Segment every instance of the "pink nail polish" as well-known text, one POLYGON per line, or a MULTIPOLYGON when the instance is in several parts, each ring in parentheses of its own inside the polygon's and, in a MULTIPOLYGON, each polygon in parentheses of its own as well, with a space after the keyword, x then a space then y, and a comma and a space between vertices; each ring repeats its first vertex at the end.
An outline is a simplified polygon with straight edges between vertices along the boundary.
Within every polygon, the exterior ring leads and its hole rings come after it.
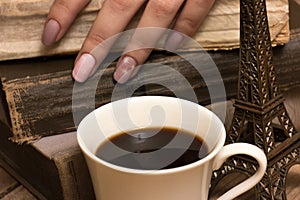
POLYGON ((90 54, 86 53, 87 54, 82 54, 78 61, 76 63, 72 74, 74 79, 78 82, 83 82, 87 80, 90 75, 90 74, 93 70, 95 66, 95 62, 96 62, 94 57, 90 54))
POLYGON ((50 19, 45 26, 42 36, 42 43, 46 46, 47 46, 51 45, 55 43, 59 32, 60 32, 60 26, 58 22, 56 20, 50 19))
POLYGON ((182 43, 184 39, 183 35, 177 32, 172 32, 167 39, 165 46, 165 49, 171 52, 173 52, 177 50, 180 46, 182 43))
POLYGON ((127 82, 131 77, 132 73, 133 73, 136 66, 137 66, 137 62, 132 57, 126 56, 122 58, 122 59, 118 64, 117 68, 114 74, 114 78, 117 82, 122 84, 123 83, 127 82))

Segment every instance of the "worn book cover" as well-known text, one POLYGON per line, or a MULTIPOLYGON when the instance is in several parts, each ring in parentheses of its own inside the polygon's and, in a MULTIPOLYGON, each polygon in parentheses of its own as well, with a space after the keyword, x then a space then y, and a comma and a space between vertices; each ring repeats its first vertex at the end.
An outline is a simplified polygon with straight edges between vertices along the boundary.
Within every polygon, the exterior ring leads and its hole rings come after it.
POLYGON ((65 199, 84 200, 88 199, 91 200, 95 199, 93 188, 87 166, 76 140, 76 133, 72 132, 51 137, 46 137, 35 143, 23 145, 17 145, 8 140, 10 133, 9 127, 0 122, 0 128, 1 132, 0 137, 0 166, 4 168, 12 175, 23 185, 33 193, 37 198, 42 200, 47 199, 55 199, 60 200, 65 199))
MULTIPOLYGON (((1 79, 5 96, 13 134, 11 138, 14 142, 20 143, 31 142, 45 136, 57 134, 75 130, 72 108, 72 101, 78 101, 76 109, 82 111, 83 116, 93 109, 93 106, 97 107, 111 101, 113 91, 116 98, 124 98, 130 89, 135 87, 135 81, 130 81, 124 86, 121 85, 118 92, 114 91, 116 84, 112 78, 115 67, 115 63, 113 63, 104 70, 98 70, 95 76, 91 77, 91 80, 98 80, 99 74, 102 74, 101 81, 99 81, 94 94, 89 92, 93 86, 83 84, 79 91, 75 94, 73 90, 74 82, 71 76, 71 68, 53 72, 17 77, 10 77, 9 73, 16 66, 5 66, 9 70, 2 75, 1 79), (95 104, 88 108, 85 104, 86 100, 94 98, 95 104)), ((154 68, 160 72, 165 66, 170 68, 184 76, 195 92, 199 103, 203 105, 209 104, 211 100, 209 94, 208 87, 212 88, 217 87, 221 84, 224 84, 226 95, 228 99, 235 97, 237 91, 238 73, 239 53, 238 49, 223 52, 217 51, 210 52, 209 55, 216 65, 223 80, 219 79, 209 65, 202 65, 207 62, 200 52, 196 52, 186 53, 184 58, 177 55, 161 52, 154 52, 151 56, 146 64, 151 65, 151 68, 142 68, 138 74, 138 78, 133 80, 143 80, 145 76, 150 82, 155 83, 159 82, 162 85, 155 84, 147 84, 140 88, 136 88, 134 95, 174 95, 169 89, 162 86, 163 85, 174 85, 178 91, 184 91, 188 88, 184 84, 175 80, 172 73, 161 73, 159 77, 155 74, 151 74, 148 69, 154 68), (208 75, 211 81, 204 81, 203 78, 188 61, 196 63, 202 63, 201 73, 208 75)), ((299 80, 300 74, 300 68, 297 66, 300 61, 298 44, 300 43, 299 33, 295 32, 295 36, 282 48, 277 48, 273 49, 274 61, 278 74, 278 79, 281 89, 284 90, 294 85, 300 84, 299 80), (287 59, 289 63, 287 68, 287 59)), ((39 66, 31 70, 38 72, 47 66, 51 66, 51 60, 47 60, 34 63, 39 66)), ((17 69, 25 69, 24 65, 20 63, 17 69)), ((62 66, 58 63, 59 58, 55 58, 55 62, 58 66, 62 66)))

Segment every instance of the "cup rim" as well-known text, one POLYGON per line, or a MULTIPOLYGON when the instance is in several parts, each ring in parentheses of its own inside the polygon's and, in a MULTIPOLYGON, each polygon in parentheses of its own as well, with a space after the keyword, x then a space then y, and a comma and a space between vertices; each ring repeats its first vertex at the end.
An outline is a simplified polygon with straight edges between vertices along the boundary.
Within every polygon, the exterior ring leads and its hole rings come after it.
MULTIPOLYGON (((224 145, 225 143, 226 133, 225 128, 223 124, 219 118, 210 110, 201 105, 197 104, 197 106, 202 107, 205 111, 210 113, 214 119, 218 121, 221 125, 220 135, 216 144, 213 146, 211 151, 203 158, 197 161, 178 167, 166 169, 157 169, 153 170, 145 169, 137 169, 119 166, 111 163, 102 159, 97 157, 94 153, 90 151, 84 142, 82 138, 81 133, 77 131, 76 137, 80 148, 84 154, 94 161, 107 167, 118 171, 127 173, 136 174, 166 174, 189 170, 204 164, 205 163, 214 158, 224 145)), ((175 97, 159 96, 140 96, 136 97, 128 97, 131 98, 167 98, 178 99, 181 101, 186 101, 191 103, 195 103, 193 102, 175 97)), ((94 110, 84 117, 85 118, 90 115, 96 112, 104 107, 109 105, 114 102, 110 102, 103 105, 94 110)), ((118 101, 127 100, 128 98, 124 99, 116 100, 118 101)), ((80 123, 77 129, 80 127, 80 123)))

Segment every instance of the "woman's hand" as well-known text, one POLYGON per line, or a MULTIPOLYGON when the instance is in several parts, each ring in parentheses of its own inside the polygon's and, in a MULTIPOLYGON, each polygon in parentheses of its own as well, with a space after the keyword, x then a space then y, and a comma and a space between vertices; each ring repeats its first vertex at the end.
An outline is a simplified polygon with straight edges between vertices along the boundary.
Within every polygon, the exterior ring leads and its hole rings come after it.
MULTIPOLYGON (((179 46, 183 39, 183 35, 176 32, 179 32, 188 36, 192 36, 197 30, 214 3, 214 0, 147 0, 106 0, 98 14, 88 34, 76 59, 73 74, 74 79, 79 82, 84 82, 94 73, 95 69, 101 61, 97 60, 90 52, 106 40, 111 37, 123 31, 140 8, 141 9, 145 4, 145 9, 139 22, 136 28, 154 27, 165 28, 169 28, 176 16, 176 20, 172 28, 176 31, 169 35, 165 45, 166 49, 175 50, 179 46)), ((51 45, 60 40, 67 31, 78 14, 89 2, 89 0, 55 0, 51 8, 46 21, 42 38, 43 45, 51 45)), ((117 68, 114 74, 114 78, 117 82, 124 83, 136 73, 137 66, 143 64, 153 49, 145 48, 140 50, 130 51, 122 55, 117 64, 117 68)), ((132 38, 127 46, 133 46, 137 43, 139 38, 138 34, 133 34, 132 38)), ((155 36, 149 35, 150 40, 154 43, 159 39, 159 34, 155 36)), ((102 49, 108 53, 109 49, 102 49)))

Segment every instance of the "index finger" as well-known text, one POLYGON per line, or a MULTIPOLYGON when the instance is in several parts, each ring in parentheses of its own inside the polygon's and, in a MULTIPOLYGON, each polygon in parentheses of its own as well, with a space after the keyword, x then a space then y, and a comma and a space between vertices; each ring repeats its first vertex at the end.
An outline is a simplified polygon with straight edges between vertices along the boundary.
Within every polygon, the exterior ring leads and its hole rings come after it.
POLYGON ((101 59, 105 57, 109 50, 109 45, 100 46, 100 44, 109 38, 123 31, 126 27, 132 18, 136 13, 140 7, 144 4, 145 0, 105 0, 103 6, 95 20, 93 25, 90 30, 77 57, 73 71, 73 76, 76 81, 80 82, 84 82, 92 73, 95 69, 97 63, 101 63, 103 61, 101 59), (95 47, 101 48, 101 56, 96 57, 90 54, 95 47))
POLYGON ((42 41, 44 45, 51 45, 61 39, 68 29, 78 14, 90 1, 91 0, 55 0, 50 10, 46 20, 44 30, 42 34, 42 41))

